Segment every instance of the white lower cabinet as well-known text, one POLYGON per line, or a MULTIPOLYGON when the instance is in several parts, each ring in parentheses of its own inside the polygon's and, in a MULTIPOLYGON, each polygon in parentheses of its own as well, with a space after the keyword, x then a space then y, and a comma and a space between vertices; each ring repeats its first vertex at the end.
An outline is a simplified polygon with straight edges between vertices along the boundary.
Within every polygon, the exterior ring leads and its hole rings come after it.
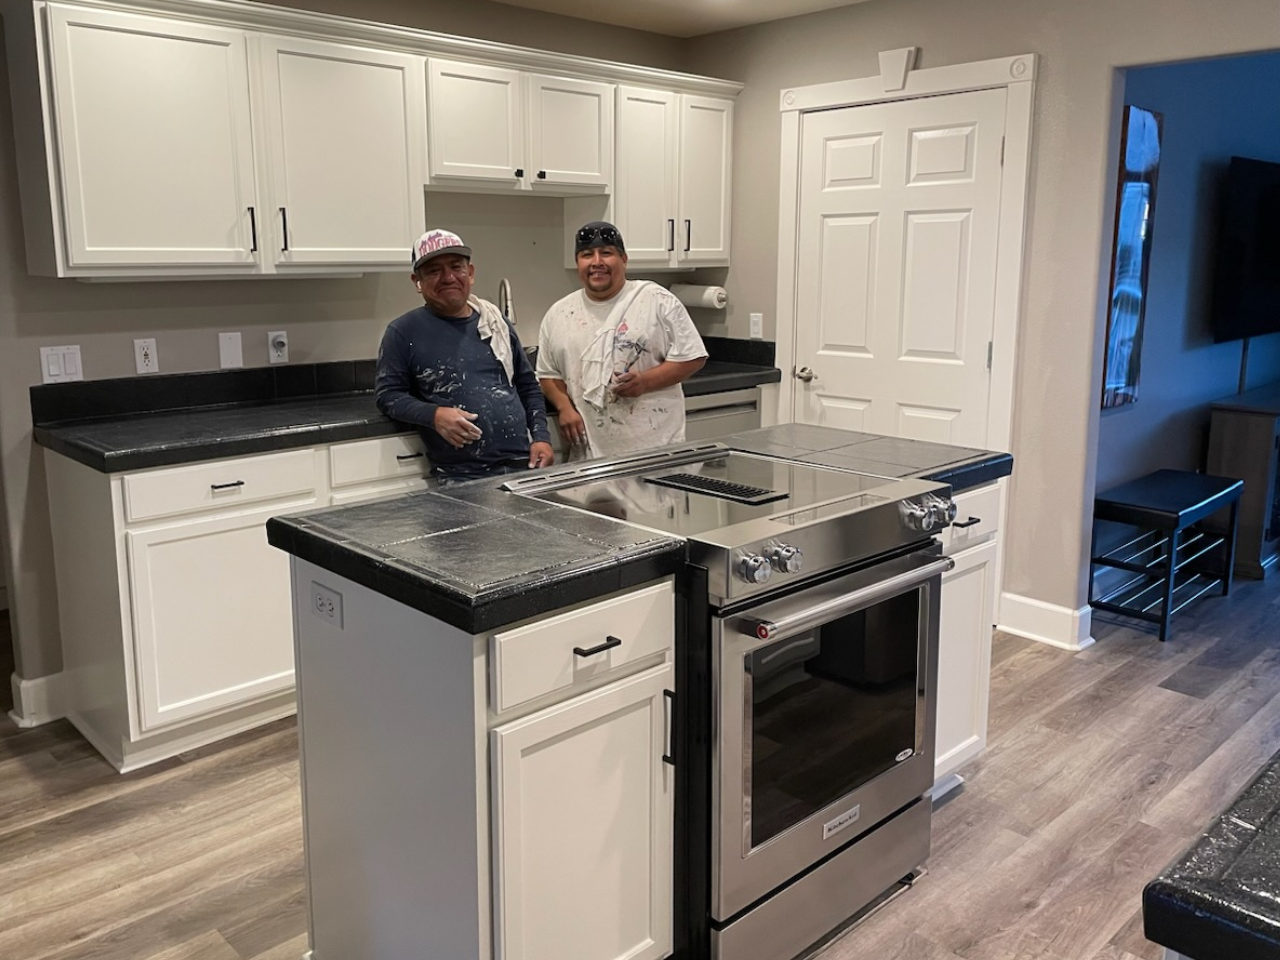
POLYGON ((670 954, 672 933, 672 834, 674 767, 662 759, 672 730, 668 694, 673 687, 673 667, 668 663, 492 730, 491 755, 495 855, 494 860, 495 960, 660 960, 670 954))

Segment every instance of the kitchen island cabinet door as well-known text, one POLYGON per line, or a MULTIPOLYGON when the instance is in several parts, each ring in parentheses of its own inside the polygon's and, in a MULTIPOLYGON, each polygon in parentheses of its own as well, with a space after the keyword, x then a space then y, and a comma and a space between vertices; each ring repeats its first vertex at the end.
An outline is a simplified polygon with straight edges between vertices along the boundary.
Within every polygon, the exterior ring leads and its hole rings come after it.
POLYGON ((671 718, 666 692, 673 686, 673 667, 667 663, 491 731, 494 809, 494 856, 495 960, 660 960, 670 954, 672 934, 672 846, 674 767, 665 761, 671 718))
POLYGON ((162 18, 51 4, 48 13, 53 122, 56 128, 66 261, 69 267, 238 266, 252 273, 259 263, 255 237, 256 197, 246 36, 243 31, 162 18))
POLYGON ((980 753, 985 748, 989 696, 994 594, 998 543, 992 540, 954 554, 955 566, 942 580, 935 774, 935 784, 954 774, 957 769, 980 753))
POLYGON ((269 157, 272 257, 276 264, 377 265, 404 270, 407 240, 424 231, 422 199, 424 172, 420 159, 425 138, 424 57, 295 38, 264 37, 260 45, 265 105, 263 124, 269 157))

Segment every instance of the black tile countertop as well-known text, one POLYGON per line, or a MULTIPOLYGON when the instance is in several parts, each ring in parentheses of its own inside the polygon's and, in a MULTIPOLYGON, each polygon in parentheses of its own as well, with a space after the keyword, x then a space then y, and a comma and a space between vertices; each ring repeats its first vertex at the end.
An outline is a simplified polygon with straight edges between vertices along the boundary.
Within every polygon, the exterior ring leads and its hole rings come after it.
POLYGON ((682 384, 685 396, 699 396, 733 390, 745 389, 768 383, 778 383, 781 379, 781 370, 772 367, 710 359, 705 366, 682 384))
POLYGON ((1245 789, 1185 853, 1146 887, 1143 896, 1144 929, 1146 938, 1196 960, 1274 960, 1280 956, 1280 753, 1272 757, 1245 789))

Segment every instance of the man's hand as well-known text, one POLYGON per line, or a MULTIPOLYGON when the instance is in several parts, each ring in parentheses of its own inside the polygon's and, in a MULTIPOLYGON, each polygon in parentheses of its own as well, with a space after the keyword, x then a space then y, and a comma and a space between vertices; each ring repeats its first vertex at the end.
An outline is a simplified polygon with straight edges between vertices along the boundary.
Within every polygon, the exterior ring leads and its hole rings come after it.
POLYGON ((477 416, 460 408, 440 407, 436 410, 433 420, 433 427, 439 435, 455 448, 459 448, 482 437, 482 430, 473 423, 477 416))
POLYGON ((543 441, 536 441, 530 445, 529 457, 530 455, 529 465, 531 469, 552 465, 554 461, 554 452, 550 443, 543 441))
POLYGON ((585 445, 587 441, 585 423, 580 413, 571 404, 567 404, 558 412, 559 430, 562 437, 571 445, 585 445))
POLYGON ((648 391, 648 386, 645 379, 644 373, 630 370, 619 375, 615 376, 611 384, 610 388, 616 396, 631 398, 640 396, 648 391))

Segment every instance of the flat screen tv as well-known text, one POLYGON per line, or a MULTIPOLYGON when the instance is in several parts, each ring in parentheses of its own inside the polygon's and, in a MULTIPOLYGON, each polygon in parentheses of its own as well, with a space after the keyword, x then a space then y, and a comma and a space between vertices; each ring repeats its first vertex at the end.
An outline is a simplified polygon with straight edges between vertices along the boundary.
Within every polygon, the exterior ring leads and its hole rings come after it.
POLYGON ((1211 324, 1215 343, 1280 332, 1280 164, 1233 156, 1230 162, 1223 195, 1211 316, 1211 324))

